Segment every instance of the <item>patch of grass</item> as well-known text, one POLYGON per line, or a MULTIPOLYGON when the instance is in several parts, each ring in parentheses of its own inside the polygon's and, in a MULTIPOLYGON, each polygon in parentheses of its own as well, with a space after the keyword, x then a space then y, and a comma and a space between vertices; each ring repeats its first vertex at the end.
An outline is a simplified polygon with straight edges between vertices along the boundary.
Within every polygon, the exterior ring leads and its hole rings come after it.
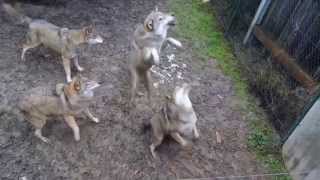
POLYGON ((176 32, 179 38, 183 38, 192 43, 192 47, 197 56, 203 59, 216 59, 218 62, 220 67, 226 75, 231 77, 235 86, 236 92, 241 102, 241 111, 246 114, 251 126, 251 132, 248 138, 248 146, 255 152, 258 159, 273 172, 285 172, 285 169, 281 159, 279 144, 274 132, 270 125, 266 122, 264 114, 260 112, 255 100, 248 92, 248 82, 244 79, 244 75, 241 71, 240 65, 234 56, 232 47, 225 38, 212 8, 206 4, 202 4, 200 0, 169 0, 169 6, 176 16, 179 21, 176 32))
POLYGON ((252 117, 248 119, 252 121, 250 122, 251 130, 250 134, 248 138, 248 147, 254 151, 257 157, 257 159, 263 162, 265 166, 266 166, 274 173, 286 172, 286 170, 283 164, 280 152, 281 150, 280 146, 279 145, 279 139, 272 128, 271 128, 269 124, 263 122, 264 120, 259 119, 259 115, 253 115, 257 117, 252 117))
POLYGON ((212 58, 218 60, 221 68, 225 74, 233 78, 235 83, 235 86, 239 95, 246 95, 247 84, 240 78, 240 69, 234 57, 232 48, 229 43, 225 40, 223 32, 220 28, 215 16, 212 12, 212 8, 207 5, 202 5, 200 0, 169 0, 169 5, 171 9, 175 14, 178 20, 178 24, 176 32, 179 37, 189 40, 193 43, 193 48, 195 49, 198 56, 204 59, 212 58))

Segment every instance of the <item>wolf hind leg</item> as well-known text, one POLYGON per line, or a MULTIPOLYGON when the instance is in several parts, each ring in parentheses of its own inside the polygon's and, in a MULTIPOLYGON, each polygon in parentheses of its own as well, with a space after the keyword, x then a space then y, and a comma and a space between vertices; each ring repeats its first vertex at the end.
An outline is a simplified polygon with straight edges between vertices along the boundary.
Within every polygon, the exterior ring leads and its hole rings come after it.
POLYGON ((35 136, 42 140, 42 141, 46 143, 50 143, 50 141, 46 136, 45 138, 42 134, 42 128, 38 129, 36 129, 35 132, 35 136))
POLYGON ((41 43, 38 39, 36 33, 28 32, 26 36, 26 43, 23 44, 22 47, 21 60, 24 61, 25 61, 25 54, 27 50, 28 52, 28 50, 36 47, 40 45, 41 43))
POLYGON ((175 140, 182 146, 184 147, 188 145, 187 141, 182 137, 181 136, 179 133, 175 132, 173 133, 171 133, 170 136, 175 140))

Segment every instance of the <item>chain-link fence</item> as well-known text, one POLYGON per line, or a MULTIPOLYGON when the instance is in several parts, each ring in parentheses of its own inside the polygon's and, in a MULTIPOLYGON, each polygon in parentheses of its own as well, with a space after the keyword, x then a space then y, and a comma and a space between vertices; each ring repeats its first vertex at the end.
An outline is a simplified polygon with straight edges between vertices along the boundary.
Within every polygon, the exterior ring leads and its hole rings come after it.
POLYGON ((268 110, 270 116, 273 124, 283 139, 287 136, 297 123, 298 116, 302 114, 307 103, 314 97, 320 77, 320 2, 312 0, 291 0, 271 1, 266 13, 261 23, 254 30, 251 38, 245 47, 242 42, 259 5, 261 0, 214 0, 212 1, 225 28, 226 35, 233 43, 237 57, 246 71, 251 87, 252 92, 259 96, 261 100, 261 106, 268 110))
POLYGON ((269 13, 263 24, 264 29, 269 32, 271 32, 278 41, 280 45, 286 48, 289 54, 296 59, 296 62, 310 75, 316 80, 320 80, 320 36, 319 32, 320 28, 320 8, 319 1, 309 1, 288 0, 284 1, 274 1, 273 5, 270 9, 269 13))

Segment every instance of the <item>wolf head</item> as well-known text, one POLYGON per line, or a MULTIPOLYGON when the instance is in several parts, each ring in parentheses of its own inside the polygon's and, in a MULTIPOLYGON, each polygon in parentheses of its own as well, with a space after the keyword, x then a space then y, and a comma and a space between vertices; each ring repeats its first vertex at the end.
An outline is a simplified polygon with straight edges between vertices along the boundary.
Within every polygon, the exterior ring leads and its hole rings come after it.
POLYGON ((157 7, 147 16, 147 17, 144 22, 144 26, 145 30, 149 32, 153 32, 158 35, 161 35, 162 37, 166 37, 167 33, 167 31, 171 26, 175 26, 176 24, 176 19, 174 15, 172 14, 160 12, 157 7))
POLYGON ((90 80, 87 78, 80 76, 82 75, 78 75, 74 77, 71 82, 64 86, 64 90, 65 94, 68 99, 70 103, 74 105, 82 101, 86 101, 92 99, 94 95, 94 89, 100 86, 100 84, 95 81, 90 80))
POLYGON ((91 25, 89 26, 83 27, 82 30, 81 29, 83 35, 84 41, 90 44, 98 44, 103 43, 103 39, 97 32, 95 28, 91 25))

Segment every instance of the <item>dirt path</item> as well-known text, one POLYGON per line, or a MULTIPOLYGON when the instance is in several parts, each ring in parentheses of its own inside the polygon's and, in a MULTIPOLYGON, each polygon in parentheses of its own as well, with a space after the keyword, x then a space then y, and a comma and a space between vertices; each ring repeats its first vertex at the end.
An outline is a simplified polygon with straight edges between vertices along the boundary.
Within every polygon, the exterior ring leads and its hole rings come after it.
POLYGON ((163 94, 171 91, 175 83, 185 81, 195 85, 191 93, 191 98, 199 118, 200 140, 191 142, 195 145, 189 150, 183 150, 178 144, 171 140, 167 141, 157 150, 161 160, 153 160, 149 152, 150 132, 142 132, 142 125, 152 117, 152 110, 147 106, 146 97, 139 97, 136 109, 129 111, 125 108, 128 101, 129 75, 127 65, 127 58, 130 47, 129 41, 137 23, 142 22, 144 18, 157 3, 162 11, 167 9, 164 1, 148 0, 131 1, 123 0, 96 0, 92 1, 84 0, 71 0, 63 6, 49 7, 37 7, 29 5, 23 5, 24 12, 33 17, 40 17, 61 26, 75 28, 94 23, 105 39, 105 44, 83 48, 80 62, 86 69, 83 75, 104 82, 103 86, 98 91, 96 101, 92 108, 93 112, 101 119, 101 124, 94 124, 83 118, 79 120, 82 140, 78 143, 73 140, 72 132, 65 123, 51 122, 44 130, 44 134, 52 140, 52 145, 46 145, 33 136, 33 131, 28 123, 18 118, 12 113, 10 107, 14 107, 20 94, 27 89, 41 85, 53 86, 57 83, 64 81, 65 75, 58 56, 45 48, 37 48, 27 53, 26 62, 19 62, 19 56, 20 52, 17 45, 23 38, 26 28, 8 21, 2 10, 0 20, 1 27, 0 38, 0 166, 0 179, 9 180, 25 176, 29 180, 81 179, 86 180, 114 179, 118 177, 122 179, 149 179, 156 176, 178 178, 188 178, 233 175, 261 172, 252 154, 248 152, 246 145, 247 124, 240 113, 232 107, 234 100, 234 93, 231 81, 219 71, 213 59, 206 62, 198 60, 190 49, 190 42, 183 42, 186 50, 180 51, 168 47, 163 55, 161 68, 156 68, 155 72, 159 72, 165 77, 162 81, 157 73, 153 73, 155 85, 159 85, 157 92, 163 94), (220 132, 222 139, 222 144, 216 142, 216 131, 220 132), (165 69, 172 64, 178 65, 175 69, 165 69))

